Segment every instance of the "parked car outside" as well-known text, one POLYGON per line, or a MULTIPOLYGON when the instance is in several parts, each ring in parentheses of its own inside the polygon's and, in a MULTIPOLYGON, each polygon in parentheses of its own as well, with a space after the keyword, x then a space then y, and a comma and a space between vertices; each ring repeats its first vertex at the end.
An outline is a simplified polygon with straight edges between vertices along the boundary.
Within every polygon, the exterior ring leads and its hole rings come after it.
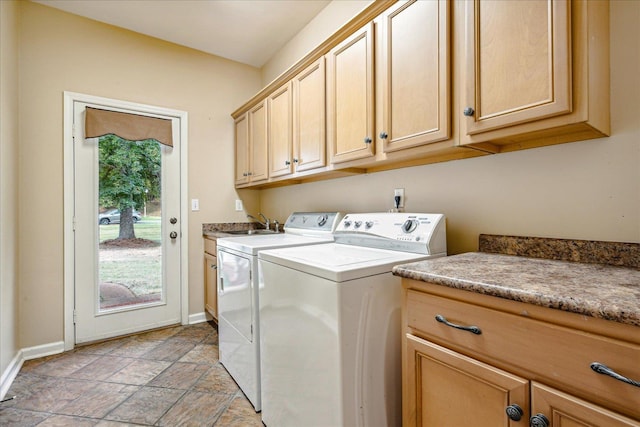
MULTIPOLYGON (((120 223, 120 211, 117 209, 111 209, 99 214, 98 219, 100 225, 115 224, 120 223)), ((142 217, 140 213, 137 210, 133 210, 133 223, 140 221, 142 217)))

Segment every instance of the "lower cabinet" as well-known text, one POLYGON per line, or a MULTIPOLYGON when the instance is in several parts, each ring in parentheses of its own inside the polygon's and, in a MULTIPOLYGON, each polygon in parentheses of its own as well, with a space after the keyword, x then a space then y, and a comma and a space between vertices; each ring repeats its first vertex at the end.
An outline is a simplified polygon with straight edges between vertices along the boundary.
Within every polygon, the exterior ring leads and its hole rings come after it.
POLYGON ((213 239, 205 238, 204 267, 205 300, 205 309, 217 322, 218 318, 217 295, 217 268, 216 241, 213 239))
POLYGON ((599 362, 623 376, 637 381, 640 376, 640 342, 615 339, 621 334, 606 335, 608 328, 630 328, 627 336, 639 338, 637 328, 593 318, 595 329, 575 330, 571 326, 585 321, 582 316, 539 307, 528 309, 528 305, 451 289, 447 291, 451 298, 422 291, 443 287, 405 279, 403 293, 403 426, 451 427, 472 426, 478 427, 519 426, 546 427, 640 427, 640 388, 594 370, 590 364, 599 362), (474 295, 471 301, 464 302, 465 294, 474 295), (485 303, 494 307, 478 306, 478 301, 485 303), (566 313, 570 324, 562 324, 566 313), (531 319, 531 311, 541 318, 531 319), (549 323, 543 320, 548 311, 549 323))

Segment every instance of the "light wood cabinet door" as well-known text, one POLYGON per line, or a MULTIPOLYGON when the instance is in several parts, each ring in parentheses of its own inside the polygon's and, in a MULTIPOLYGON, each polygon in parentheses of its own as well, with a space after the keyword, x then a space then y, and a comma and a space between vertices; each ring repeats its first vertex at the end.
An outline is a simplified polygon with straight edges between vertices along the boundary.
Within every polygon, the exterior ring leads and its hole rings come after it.
POLYGON ((462 135, 472 135, 567 113, 572 111, 571 36, 571 0, 540 0, 526 1, 474 0, 465 2, 464 50, 462 60, 462 98, 459 112, 462 135))
POLYGON ((293 78, 294 110, 293 141, 294 145, 294 163, 296 172, 314 169, 326 166, 326 95, 325 60, 323 56, 320 59, 293 78))
MULTIPOLYGON (((531 416, 539 419, 544 417, 551 427, 640 427, 640 422, 627 418, 598 406, 539 383, 532 382, 531 391, 531 416)), ((631 393, 637 393, 637 391, 629 389, 631 393)))
POLYGON ((411 335, 407 334, 405 347, 403 385, 403 426, 448 427, 472 426, 483 427, 516 427, 524 425, 529 416, 529 381, 432 343, 411 335), (521 421, 510 420, 505 409, 510 405, 518 405, 523 411, 521 421))
POLYGON ((268 150, 267 127, 267 106, 266 99, 248 111, 249 119, 249 182, 265 181, 268 177, 268 150))
POLYGON ((249 124, 248 114, 244 114, 235 120, 235 184, 238 185, 249 183, 249 124))
POLYGON ((381 15, 382 35, 381 75, 375 77, 383 93, 381 106, 383 121, 378 126, 378 136, 383 142, 383 151, 388 152, 448 139, 450 135, 450 33, 451 29, 450 4, 449 0, 423 1, 412 0, 400 2, 381 15))
POLYGON ((331 50, 327 55, 327 123, 328 141, 330 152, 330 162, 334 164, 370 157, 375 154, 374 143, 374 115, 373 46, 374 40, 373 23, 369 23, 331 50))
POLYGON ((292 83, 288 82, 277 90, 267 98, 268 112, 268 135, 269 157, 269 177, 276 177, 291 174, 293 170, 292 116, 292 83))
POLYGON ((217 300, 217 257, 209 254, 205 252, 205 295, 206 299, 205 308, 213 317, 217 321, 218 317, 217 300))

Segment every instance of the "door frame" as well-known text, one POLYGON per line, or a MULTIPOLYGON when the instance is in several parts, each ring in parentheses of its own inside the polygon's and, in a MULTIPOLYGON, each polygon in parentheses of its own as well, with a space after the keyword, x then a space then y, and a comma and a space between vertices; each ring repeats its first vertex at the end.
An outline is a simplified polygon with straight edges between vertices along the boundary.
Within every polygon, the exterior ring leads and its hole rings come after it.
POLYGON ((181 220, 180 287, 180 318, 183 325, 188 324, 188 251, 189 247, 188 238, 188 175, 187 171, 188 123, 188 113, 184 111, 113 99, 66 91, 64 91, 64 122, 63 126, 64 154, 64 305, 64 351, 72 350, 75 345, 74 311, 75 307, 75 269, 74 262, 75 256, 74 233, 74 141, 73 136, 74 102, 79 102, 104 105, 115 108, 125 109, 147 113, 173 117, 178 118, 180 125, 180 214, 181 220))

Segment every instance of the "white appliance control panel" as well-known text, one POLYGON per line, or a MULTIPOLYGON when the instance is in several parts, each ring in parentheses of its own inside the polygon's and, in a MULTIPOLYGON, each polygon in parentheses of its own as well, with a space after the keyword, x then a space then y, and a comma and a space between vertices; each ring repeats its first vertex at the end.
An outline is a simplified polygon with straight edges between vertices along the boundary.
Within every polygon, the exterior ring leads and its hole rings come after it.
POLYGON ((348 214, 341 220, 334 232, 336 243, 340 243, 427 254, 431 255, 446 254, 446 220, 443 214, 413 213, 388 213, 366 213, 348 214))
POLYGON ((285 232, 296 234, 303 234, 312 235, 316 234, 320 235, 325 234, 330 234, 335 230, 344 214, 337 212, 293 212, 288 218, 285 223, 284 228, 285 232))

